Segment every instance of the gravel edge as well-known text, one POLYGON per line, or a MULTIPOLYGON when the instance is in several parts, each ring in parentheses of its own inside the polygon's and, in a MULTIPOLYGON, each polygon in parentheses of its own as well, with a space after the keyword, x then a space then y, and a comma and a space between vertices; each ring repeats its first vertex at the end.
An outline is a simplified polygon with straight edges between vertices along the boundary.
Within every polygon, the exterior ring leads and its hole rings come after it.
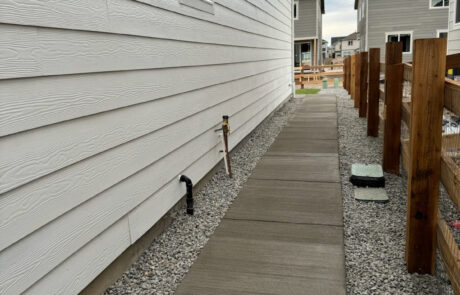
MULTIPOLYGON (((454 294, 438 253, 435 276, 411 274, 407 273, 405 263, 406 199, 407 175, 397 176, 385 173, 386 183, 386 189, 391 202, 384 204, 358 202, 354 200, 353 186, 349 182, 351 163, 381 163, 382 153, 382 135, 377 138, 366 137, 366 119, 358 118, 358 112, 353 106, 353 102, 344 89, 331 89, 321 91, 320 94, 336 94, 338 99, 337 104, 338 116, 340 169, 344 210, 344 223, 346 282, 347 294, 454 294)), ((444 207, 450 207, 443 194, 439 197, 444 207)))
POLYGON ((193 263, 215 230, 258 162, 269 148, 292 115, 300 100, 292 98, 278 110, 266 119, 245 138, 234 150, 231 155, 233 179, 229 179, 223 166, 219 168, 209 181, 195 194, 195 215, 191 217, 184 214, 184 205, 169 213, 173 220, 167 229, 159 236, 153 242, 141 255, 139 259, 107 290, 105 294, 173 294, 176 289, 187 273, 193 263))

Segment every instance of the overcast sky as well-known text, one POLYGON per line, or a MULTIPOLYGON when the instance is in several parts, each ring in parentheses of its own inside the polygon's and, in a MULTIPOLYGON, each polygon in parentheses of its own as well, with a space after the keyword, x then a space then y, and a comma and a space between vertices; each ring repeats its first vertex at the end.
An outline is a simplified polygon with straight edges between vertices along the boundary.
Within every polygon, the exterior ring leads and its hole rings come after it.
POLYGON ((354 10, 354 0, 325 0, 325 8, 326 12, 323 16, 323 38, 329 42, 329 46, 331 46, 330 42, 331 37, 340 36, 345 36, 357 31, 357 17, 356 10, 354 10))

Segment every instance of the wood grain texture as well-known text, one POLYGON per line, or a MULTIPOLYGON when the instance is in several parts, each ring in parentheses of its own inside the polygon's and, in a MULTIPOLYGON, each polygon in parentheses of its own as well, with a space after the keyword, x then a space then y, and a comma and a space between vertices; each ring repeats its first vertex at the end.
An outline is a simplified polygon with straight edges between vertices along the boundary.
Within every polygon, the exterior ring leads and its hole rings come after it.
POLYGON ((384 171, 387 172, 399 175, 400 163, 400 147, 401 125, 401 109, 403 90, 403 78, 404 66, 402 63, 402 42, 390 42, 386 44, 385 87, 385 122, 383 144, 383 161, 382 166, 384 171))
POLYGON ((445 221, 442 216, 438 210, 437 225, 437 241, 440 252, 444 262, 445 268, 451 283, 452 287, 456 294, 460 294, 460 252, 459 247, 452 233, 450 228, 445 221))
MULTIPOLYGON (((74 0, 38 2, 31 0, 7 0, 0 3, 0 13, 3 23, 77 30, 101 32, 180 40, 196 42, 268 48, 289 49, 290 45, 288 41, 283 41, 260 35, 261 31, 255 31, 256 25, 251 26, 245 25, 251 32, 244 31, 234 24, 243 25, 233 21, 233 17, 240 19, 236 13, 222 6, 217 5, 216 9, 226 10, 221 13, 216 10, 216 14, 223 17, 227 20, 225 24, 218 23, 220 18, 215 16, 212 22, 202 17, 209 17, 207 13, 196 14, 201 12, 184 5, 180 6, 177 1, 156 1, 160 6, 156 7, 132 0, 92 0, 78 1, 74 0), (181 9, 175 12, 174 9, 181 9), (227 17, 222 16, 226 13, 227 17)), ((270 31, 270 27, 266 26, 266 31, 270 31)))
POLYGON ((380 92, 379 94, 380 80, 380 48, 371 48, 369 51, 368 82, 368 88, 367 125, 367 136, 378 137, 379 129, 379 100, 380 92))
POLYGON ((446 78, 445 82, 444 99, 444 104, 445 108, 446 108, 455 114, 455 115, 460 116, 460 82, 457 82, 446 78))
POLYGON ((115 72, 93 74, 60 76, 26 79, 16 79, 3 81, 0 86, 0 136, 8 135, 22 131, 77 118, 141 103, 218 84, 259 74, 290 65, 289 58, 273 60, 195 67, 160 69, 141 71, 115 72), (179 76, 182 83, 176 83, 179 76))
POLYGON ((233 63, 287 58, 291 55, 290 50, 285 50, 209 44, 132 36, 67 30, 41 28, 0 24, 0 57, 3 61, 0 67, 0 79, 69 74, 165 68, 233 63))
MULTIPOLYGON (((185 167, 187 167, 216 145, 217 139, 214 131, 214 127, 169 154, 153 164, 139 171, 135 174, 84 203, 80 206, 41 228, 12 246, 0 252, 0 265, 5 265, 0 274, 0 282, 5 290, 5 294, 16 294, 22 292, 37 280, 50 271, 82 246, 141 203, 170 180, 177 177, 185 167)), ((261 111, 266 110, 269 105, 274 109, 286 96, 281 95, 270 101, 249 107, 234 116, 236 122, 245 122, 261 111)))
POLYGON ((351 69, 350 67, 351 75, 350 84, 351 94, 350 98, 353 100, 355 99, 356 93, 356 55, 352 55, 354 56, 351 56, 351 69))
MULTIPOLYGON (((135 135, 135 131, 143 133, 136 139, 131 139, 124 144, 120 142, 111 149, 58 171, 4 194, 0 201, 0 234, 5 238, 0 241, 0 250, 11 244, 71 209, 149 165, 205 131, 219 124, 221 116, 215 114, 226 114, 231 115, 265 99, 269 100, 283 91, 281 86, 289 84, 287 79, 278 79, 260 84, 253 90, 241 93, 239 89, 235 87, 233 92, 215 101, 215 105, 209 103, 209 98, 220 94, 219 87, 210 92, 200 91, 194 94, 185 95, 189 102, 193 101, 193 107, 177 109, 177 105, 184 104, 179 100, 164 100, 145 105, 140 105, 141 109, 122 110, 125 117, 138 122, 135 124, 119 121, 127 130, 123 133, 135 135), (151 112, 158 112, 154 120, 151 116, 151 112)), ((95 126, 110 124, 115 119, 109 119, 105 122, 94 123, 95 126)), ((231 124, 237 126, 242 122, 235 121, 231 124)), ((118 136, 114 135, 112 139, 119 140, 118 136)), ((122 130, 119 125, 115 130, 122 130)), ((253 79, 247 83, 254 83, 253 79)), ((245 84, 239 84, 242 88, 245 84)), ((114 112, 108 112, 108 116, 114 112)))
POLYGON ((184 172, 196 182, 221 160, 220 143, 214 131, 224 114, 229 114, 232 127, 230 148, 234 147, 291 94, 291 1, 263 0, 242 1, 214 0, 212 13, 203 12, 171 0, 67 0, 63 1, 5 0, 0 3, 0 58, 4 61, 0 66, 0 147, 2 160, 0 164, 0 294, 77 293, 122 251, 141 236, 163 216, 184 193, 184 188, 177 181, 177 176, 184 172))
POLYGON ((119 255, 130 246, 130 239, 128 218, 126 217, 118 221, 100 235, 84 246, 24 292, 24 294, 77 294, 115 259, 119 255))
POLYGON ((360 73, 359 71, 360 79, 360 85, 359 92, 360 90, 359 99, 359 117, 364 118, 367 116, 367 108, 368 90, 367 92, 368 84, 368 56, 369 56, 368 52, 361 52, 360 55, 360 73))
POLYGON ((410 273, 433 274, 436 249, 436 230, 438 205, 442 136, 443 102, 444 79, 446 62, 445 57, 447 50, 447 43, 445 38, 439 39, 420 39, 414 41, 414 57, 410 133, 410 154, 411 159, 408 174, 407 230, 406 239, 406 254, 407 268, 410 273))

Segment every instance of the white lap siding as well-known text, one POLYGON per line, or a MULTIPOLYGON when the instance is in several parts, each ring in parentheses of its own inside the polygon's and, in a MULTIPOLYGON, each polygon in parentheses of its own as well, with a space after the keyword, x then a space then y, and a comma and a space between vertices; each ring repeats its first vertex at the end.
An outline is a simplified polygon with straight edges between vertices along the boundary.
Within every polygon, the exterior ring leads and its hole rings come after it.
POLYGON ((220 124, 222 115, 230 115, 232 131, 230 146, 234 147, 292 93, 291 0, 214 0, 212 14, 183 4, 178 0, 107 0, 67 1, 0 0, 0 135, 0 294, 74 294, 80 291, 119 255, 158 221, 185 194, 185 187, 177 181, 178 174, 185 173, 196 183, 221 160, 219 141, 214 131, 220 124))

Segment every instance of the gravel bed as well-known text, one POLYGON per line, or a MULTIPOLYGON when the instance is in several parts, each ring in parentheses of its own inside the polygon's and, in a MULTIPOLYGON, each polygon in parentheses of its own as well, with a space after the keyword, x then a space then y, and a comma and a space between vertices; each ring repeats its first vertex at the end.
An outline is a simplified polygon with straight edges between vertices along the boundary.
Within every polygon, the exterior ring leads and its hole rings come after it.
POLYGON ((172 224, 159 236, 153 242, 149 247, 131 267, 107 290, 105 294, 173 294, 206 243, 218 225, 220 221, 255 167, 257 163, 266 152, 293 113, 300 100, 292 99, 260 125, 232 152, 231 156, 233 179, 229 179, 223 166, 217 170, 213 177, 195 194, 195 215, 191 217, 184 214, 185 210, 183 206, 171 212, 173 219, 172 224))
MULTIPOLYGON (((406 200, 407 196, 407 175, 397 176, 390 174, 385 174, 386 182, 386 191, 391 201, 385 204, 360 202, 354 200, 353 193, 353 187, 349 181, 351 167, 352 163, 381 163, 382 153, 382 135, 378 138, 366 137, 366 119, 358 118, 358 111, 353 108, 353 102, 343 89, 328 89, 320 93, 336 93, 338 97, 338 111, 340 171, 341 175, 344 211, 346 270, 346 280, 347 294, 454 294, 449 282, 438 252, 435 276, 411 274, 407 273, 405 263, 406 200)), ((458 218, 458 214, 443 192, 440 198, 440 208, 447 220, 458 218)))

